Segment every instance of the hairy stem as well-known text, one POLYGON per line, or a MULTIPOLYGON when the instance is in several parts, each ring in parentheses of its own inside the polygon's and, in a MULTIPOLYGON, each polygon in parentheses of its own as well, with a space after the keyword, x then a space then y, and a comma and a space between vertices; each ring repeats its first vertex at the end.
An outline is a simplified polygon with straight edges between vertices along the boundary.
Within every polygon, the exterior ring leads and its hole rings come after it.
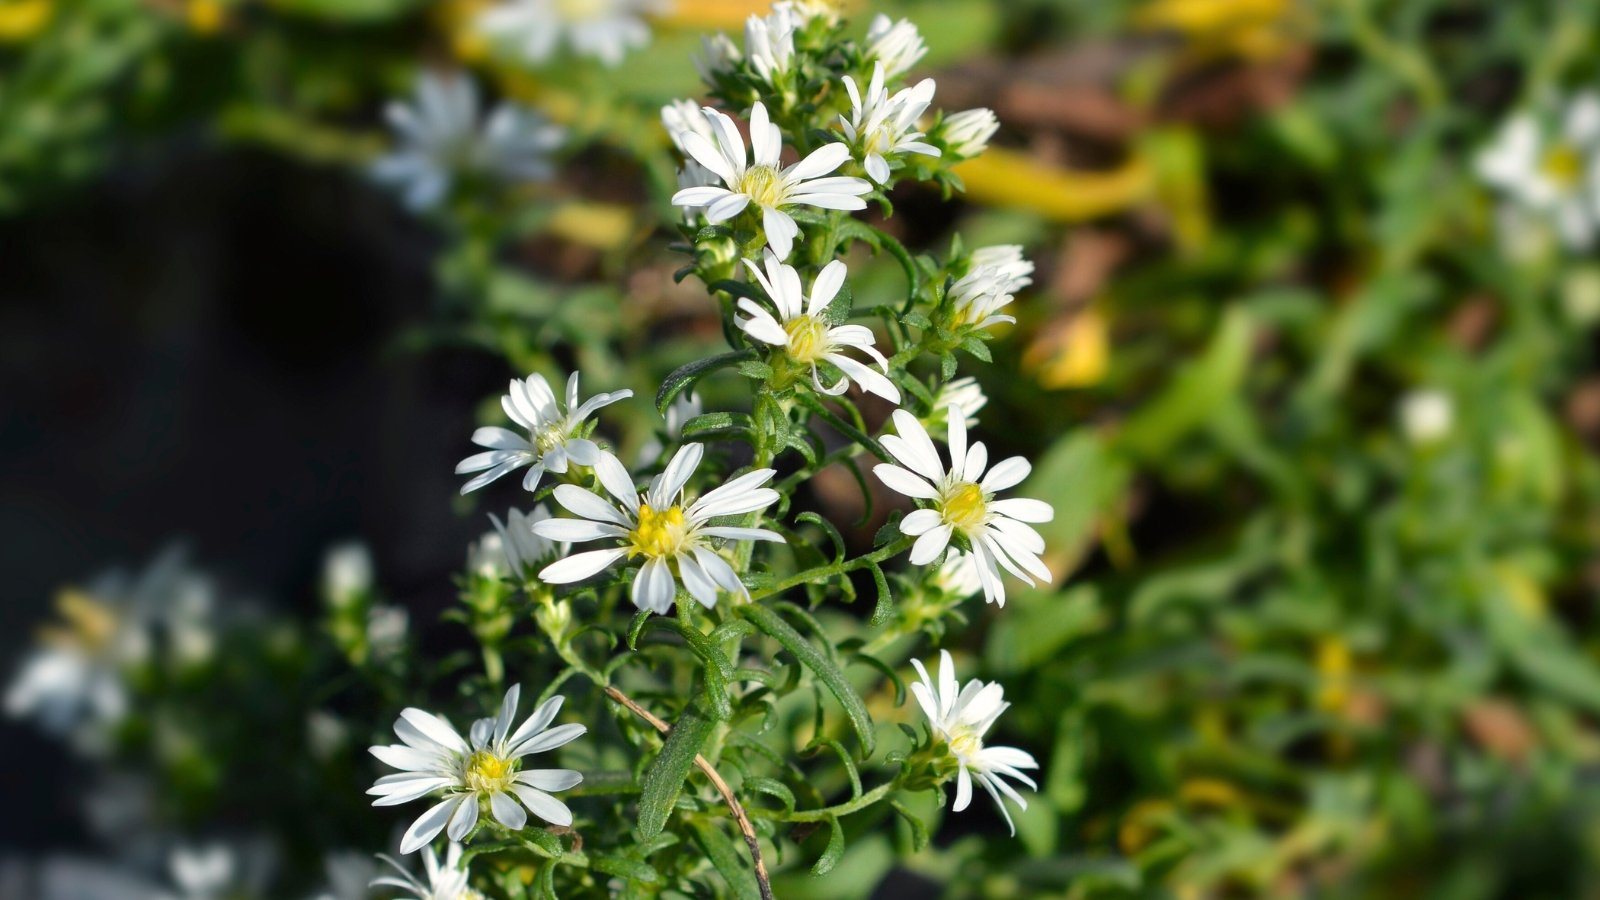
MULTIPOLYGON (((750 852, 759 889, 763 900, 774 900, 769 878, 754 828, 744 808, 727 784, 708 761, 697 753, 694 762, 722 796, 740 830, 750 852)), ((645 709, 615 687, 607 685, 603 691, 611 698, 646 721, 664 734, 671 730, 668 724, 645 709)))

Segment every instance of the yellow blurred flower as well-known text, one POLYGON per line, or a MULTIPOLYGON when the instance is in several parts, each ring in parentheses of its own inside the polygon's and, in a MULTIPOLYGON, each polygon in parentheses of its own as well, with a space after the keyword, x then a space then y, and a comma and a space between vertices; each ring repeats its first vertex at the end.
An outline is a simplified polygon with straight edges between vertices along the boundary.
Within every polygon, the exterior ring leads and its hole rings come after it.
POLYGON ((1351 654, 1347 643, 1337 635, 1321 638, 1317 643, 1315 664, 1319 679, 1314 703, 1318 709, 1336 714, 1342 712, 1347 707, 1350 697, 1351 654))
POLYGON ((617 204, 593 202, 574 202, 561 207, 553 214, 548 223, 550 232, 571 242, 601 250, 608 250, 622 245, 636 229, 631 207, 617 204))
POLYGON ((1023 363, 1026 369, 1034 372, 1039 383, 1047 389, 1062 389, 1092 386, 1103 380, 1109 365, 1110 348, 1108 321, 1097 308, 1091 307, 1049 324, 1024 352, 1023 363))
MULTIPOLYGON (((773 8, 772 0, 678 0, 658 19, 663 25, 686 30, 736 30, 742 28, 746 19, 751 15, 766 16, 773 8)), ((849 16, 865 7, 863 0, 808 0, 807 6, 827 7, 842 16, 849 16)))
POLYGON ((1137 26, 1147 29, 1176 31, 1188 38, 1191 49, 1201 55, 1261 60, 1280 56, 1296 44, 1301 11, 1294 0, 1153 0, 1135 12, 1134 21, 1137 26))
POLYGON ((491 0, 444 0, 435 7, 435 20, 438 28, 447 38, 452 52, 457 59, 465 63, 474 64, 484 61, 490 54, 487 40, 475 25, 478 15, 491 5, 491 0))
POLYGON ((80 590, 67 588, 58 593, 56 602, 63 624, 44 627, 40 631, 40 641, 50 645, 78 649, 92 656, 106 652, 118 630, 119 616, 109 605, 80 590))
POLYGON ((957 165, 953 171, 966 182, 966 193, 974 199, 990 205, 1030 210, 1056 222, 1075 223, 1101 216, 1133 206, 1150 196, 1154 182, 1150 166, 1137 155, 1118 168, 1100 172, 1073 172, 1048 165, 1017 151, 992 146, 981 155, 957 165))
POLYGON ((226 24, 226 11, 220 0, 188 0, 185 7, 185 17, 190 29, 197 34, 208 35, 217 33, 226 24))
POLYGON ((55 6, 54 0, 0 0, 0 43, 19 43, 29 40, 43 30, 52 18, 55 6))

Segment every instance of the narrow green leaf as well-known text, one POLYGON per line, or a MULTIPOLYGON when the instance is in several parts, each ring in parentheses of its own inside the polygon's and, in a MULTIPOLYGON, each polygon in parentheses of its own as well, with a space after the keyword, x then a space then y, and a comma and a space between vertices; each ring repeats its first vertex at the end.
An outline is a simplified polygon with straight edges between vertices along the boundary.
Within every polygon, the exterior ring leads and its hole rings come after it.
POLYGON ((814 396, 810 394, 800 394, 797 398, 801 404, 805 406, 842 435, 858 444, 886 463, 892 460, 876 440, 852 424, 846 421, 830 410, 814 396))
POLYGON ((925 823, 897 800, 889 800, 891 808, 910 826, 912 851, 914 853, 920 852, 929 845, 929 832, 925 823))
POLYGON ((758 353, 753 349, 734 351, 691 362, 675 370, 666 377, 656 397, 656 406, 663 415, 670 404, 680 393, 691 388, 699 379, 716 370, 756 359, 758 353))
POLYGON ((710 822, 696 822, 692 825, 695 840, 718 873, 727 884, 736 900, 759 900, 760 892, 752 871, 745 866, 739 845, 718 826, 710 822))
POLYGON ((835 553, 833 560, 834 564, 842 563, 846 555, 846 544, 838 529, 827 519, 814 512, 805 512, 796 517, 796 522, 813 524, 824 530, 833 545, 835 553))
POLYGON ((863 750, 863 757, 871 755, 875 747, 875 738, 872 721, 861 698, 851 686, 837 665, 801 635, 771 608, 757 604, 749 604, 740 609, 741 614, 787 650, 822 682, 841 705, 855 730, 863 750))
POLYGON ((835 867, 844 854, 845 848, 845 839, 843 829, 836 817, 831 816, 826 820, 831 829, 828 844, 812 869, 814 875, 825 875, 835 867))
POLYGON ((781 803, 786 813, 792 813, 796 806, 796 800, 791 790, 780 781, 766 776, 749 776, 743 782, 742 789, 746 791, 764 794, 775 798, 781 803))
POLYGON ((660 881, 660 876, 654 868, 641 861, 615 856, 597 856, 590 858, 590 868, 608 875, 616 876, 627 880, 654 883, 660 881))
POLYGON ((655 837, 662 832, 698 754, 715 726, 715 721, 701 712, 696 704, 690 703, 667 735, 661 751, 646 769, 641 780, 638 826, 641 836, 647 840, 655 837))
POLYGON ((887 621, 893 612, 893 597, 883 570, 875 563, 871 563, 869 568, 873 578, 877 593, 877 602, 868 624, 873 626, 880 625, 887 621))

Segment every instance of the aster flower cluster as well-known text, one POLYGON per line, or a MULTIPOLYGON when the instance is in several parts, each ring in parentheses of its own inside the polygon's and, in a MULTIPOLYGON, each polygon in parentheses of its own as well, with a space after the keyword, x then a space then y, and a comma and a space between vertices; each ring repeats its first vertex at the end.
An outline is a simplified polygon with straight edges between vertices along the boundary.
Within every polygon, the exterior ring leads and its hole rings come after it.
MULTIPOLYGON (((474 858, 536 846, 553 871, 579 851, 568 830, 584 832, 583 854, 604 852, 609 831, 635 835, 634 858, 694 881, 707 865, 659 841, 667 829, 704 835, 683 808, 726 808, 744 840, 757 886, 767 890, 763 846, 783 841, 775 826, 787 819, 829 823, 904 792, 954 786, 954 811, 967 808, 976 782, 995 802, 1007 824, 1037 763, 1025 751, 989 743, 1005 705, 999 684, 956 685, 954 657, 943 651, 937 683, 917 661, 912 692, 926 724, 907 745, 880 758, 881 784, 834 805, 773 807, 716 774, 723 765, 779 785, 799 768, 766 773, 773 758, 805 750, 778 745, 757 753, 756 712, 807 685, 844 709, 840 721, 817 707, 818 738, 869 763, 877 757, 877 733, 865 702, 840 669, 848 657, 893 670, 858 645, 835 644, 803 607, 856 599, 854 573, 869 576, 878 596, 875 649, 945 634, 969 596, 1002 608, 1010 583, 1039 588, 1053 582, 1038 524, 1052 520, 1052 505, 1017 493, 1032 469, 1022 456, 992 460, 979 432, 986 398, 974 377, 958 377, 958 353, 984 361, 1034 274, 1020 247, 1005 245, 914 256, 867 209, 892 217, 891 189, 917 181, 943 193, 961 188, 952 166, 982 152, 998 126, 987 109, 943 115, 933 78, 910 79, 927 48, 913 23, 878 17, 859 36, 829 2, 783 2, 746 22, 742 41, 708 39, 700 65, 710 100, 680 99, 660 111, 678 157, 682 278, 699 280, 720 315, 729 347, 667 373, 653 396, 660 423, 648 443, 624 451, 638 399, 595 374, 537 372, 512 380, 496 414, 470 436, 478 448, 457 465, 463 495, 527 494, 470 549, 458 617, 481 647, 486 687, 528 679, 528 618, 561 670, 527 721, 515 724, 521 688, 505 689, 497 712, 463 731, 423 707, 405 709, 393 726, 399 741, 370 751, 389 770, 370 790, 376 806, 415 806, 399 851, 424 853, 423 876, 400 864, 384 884, 423 896, 470 890, 474 858), (563 705, 565 695, 600 694, 638 755, 623 804, 588 799, 584 762, 604 758, 619 728, 558 721, 563 705), (855 470, 866 502, 890 509, 875 538, 846 539, 844 525, 807 510, 803 486, 833 463, 855 470), (856 291, 848 262, 864 251, 898 261, 902 284, 856 291)), ((823 872, 838 861, 832 846, 814 865, 823 872)), ((618 869, 612 891, 643 874, 618 869)), ((502 26, 514 9, 492 11, 502 26)))

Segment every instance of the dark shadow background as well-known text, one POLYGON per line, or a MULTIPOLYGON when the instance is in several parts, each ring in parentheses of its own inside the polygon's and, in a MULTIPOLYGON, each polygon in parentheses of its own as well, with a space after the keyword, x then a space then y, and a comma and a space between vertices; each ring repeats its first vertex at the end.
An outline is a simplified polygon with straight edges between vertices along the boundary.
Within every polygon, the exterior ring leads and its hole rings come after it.
MULTIPOLYGON (((455 463, 468 448, 474 402, 503 385, 506 374, 496 358, 455 350, 402 351, 397 337, 431 317, 433 243, 428 230, 354 175, 306 169, 263 154, 167 147, 156 164, 134 164, 0 227, 0 560, 9 593, 0 607, 0 681, 10 678, 36 627, 53 614, 53 592, 114 565, 137 570, 173 541, 184 540, 197 567, 220 578, 224 590, 310 613, 323 551, 333 542, 359 536, 372 546, 383 592, 411 610, 413 623, 432 622, 453 597, 449 573, 459 567, 466 543, 487 527, 480 515, 457 515, 455 463)), ((0 818, 0 847, 34 851, 81 840, 73 756, 26 724, 0 718, 0 795, 26 815, 0 818)))

